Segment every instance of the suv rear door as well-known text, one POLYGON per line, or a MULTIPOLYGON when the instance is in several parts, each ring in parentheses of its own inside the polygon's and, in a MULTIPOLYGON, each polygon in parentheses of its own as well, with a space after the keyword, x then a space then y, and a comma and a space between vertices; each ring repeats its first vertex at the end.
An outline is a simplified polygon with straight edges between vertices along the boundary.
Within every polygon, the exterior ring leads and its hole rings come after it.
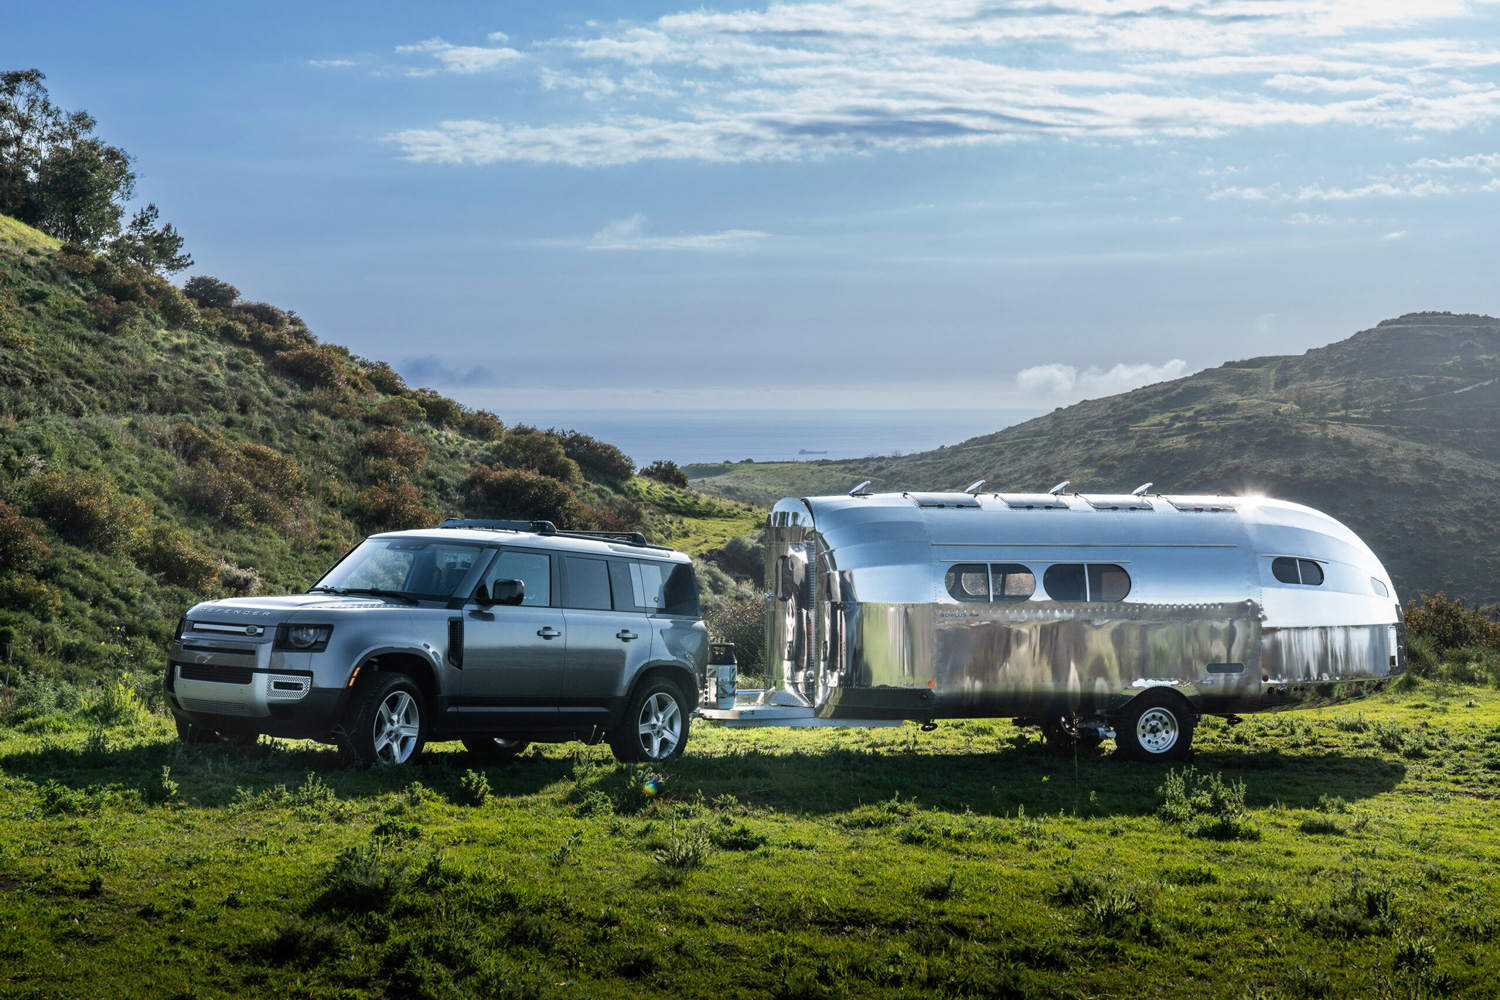
POLYGON ((557 590, 557 557, 545 551, 506 547, 500 550, 481 578, 483 583, 493 591, 495 581, 517 579, 524 585, 523 603, 518 606, 496 605, 486 609, 471 603, 463 607, 464 651, 460 697, 454 708, 464 719, 454 721, 456 726, 473 725, 476 730, 504 731, 508 728, 550 728, 557 724, 568 638, 557 590))
POLYGON ((563 570, 563 603, 568 632, 567 657, 560 708, 564 724, 608 726, 611 713, 617 710, 637 672, 651 660, 653 629, 644 609, 636 603, 630 560, 605 556, 564 554, 560 558, 563 570))

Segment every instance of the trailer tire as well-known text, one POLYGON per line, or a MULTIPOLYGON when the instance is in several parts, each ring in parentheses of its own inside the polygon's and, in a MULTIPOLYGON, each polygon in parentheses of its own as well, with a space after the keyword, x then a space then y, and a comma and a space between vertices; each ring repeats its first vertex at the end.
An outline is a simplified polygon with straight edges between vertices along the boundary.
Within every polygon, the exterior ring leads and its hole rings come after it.
POLYGON ((468 752, 486 763, 499 763, 513 759, 530 746, 530 741, 506 739, 498 737, 480 737, 478 738, 466 738, 461 741, 468 752))
POLYGON ((1175 692, 1159 688, 1146 691, 1129 702, 1114 718, 1117 746, 1121 755, 1128 759, 1143 762, 1169 762, 1182 760, 1188 756, 1198 716, 1186 699, 1175 692))
POLYGON ((663 762, 680 756, 688 740, 690 710, 682 693, 676 685, 666 680, 652 680, 640 686, 630 700, 619 727, 609 734, 609 743, 614 756, 622 762, 663 762))
POLYGON ((1060 716, 1045 718, 1040 725, 1047 743, 1055 746, 1085 749, 1093 749, 1100 746, 1104 738, 1098 728, 1080 728, 1076 718, 1060 716))

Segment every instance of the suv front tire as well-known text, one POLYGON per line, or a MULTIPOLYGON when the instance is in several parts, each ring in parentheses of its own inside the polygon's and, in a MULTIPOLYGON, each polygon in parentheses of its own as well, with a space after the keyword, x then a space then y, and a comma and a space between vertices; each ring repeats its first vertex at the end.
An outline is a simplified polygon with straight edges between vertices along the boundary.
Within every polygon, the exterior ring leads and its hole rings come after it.
POLYGON ((357 686, 345 714, 341 747, 346 765, 352 767, 414 763, 425 743, 428 726, 425 700, 417 684, 407 675, 396 673, 375 673, 357 686))

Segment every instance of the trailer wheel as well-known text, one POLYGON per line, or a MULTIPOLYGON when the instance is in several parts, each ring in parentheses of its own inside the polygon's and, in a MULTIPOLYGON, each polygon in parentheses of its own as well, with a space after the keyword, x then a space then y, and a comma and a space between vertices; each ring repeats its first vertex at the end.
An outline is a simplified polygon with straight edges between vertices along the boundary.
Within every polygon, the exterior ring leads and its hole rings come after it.
POLYGON ((1197 717, 1185 699, 1170 690, 1154 689, 1143 693, 1128 703, 1115 719, 1116 741, 1121 755, 1128 759, 1145 762, 1174 761, 1183 759, 1189 754, 1197 717))
POLYGON ((488 763, 496 763, 511 760, 529 747, 530 741, 495 738, 465 738, 462 742, 468 752, 488 763))
POLYGON ((624 762, 661 762, 680 756, 687 742, 689 733, 689 713, 683 696, 678 688, 668 681, 658 680, 642 685, 631 699, 619 727, 609 735, 609 743, 616 758, 624 762))
POLYGON ((1099 729, 1094 727, 1080 728, 1076 718, 1068 717, 1048 717, 1042 721, 1041 728, 1046 741, 1051 745, 1065 747, 1076 747, 1084 749, 1093 749, 1099 747, 1104 738, 1099 729))

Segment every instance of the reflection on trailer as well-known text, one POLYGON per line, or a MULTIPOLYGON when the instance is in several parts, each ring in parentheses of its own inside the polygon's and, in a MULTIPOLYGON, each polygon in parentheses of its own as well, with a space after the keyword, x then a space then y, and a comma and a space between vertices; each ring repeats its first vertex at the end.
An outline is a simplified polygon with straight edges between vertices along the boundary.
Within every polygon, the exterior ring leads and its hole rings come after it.
POLYGON ((1169 761, 1187 754, 1199 716, 1274 711, 1313 701, 1340 684, 1383 681, 1405 669, 1404 626, 1390 577, 1374 554, 1353 532, 1332 518, 1302 505, 1256 497, 1117 495, 1064 493, 1067 483, 1046 494, 980 493, 867 493, 781 501, 772 509, 767 530, 767 648, 775 685, 701 712, 732 725, 873 725, 958 718, 1003 717, 1042 727, 1050 739, 1093 746, 1113 735, 1126 757, 1169 761))

